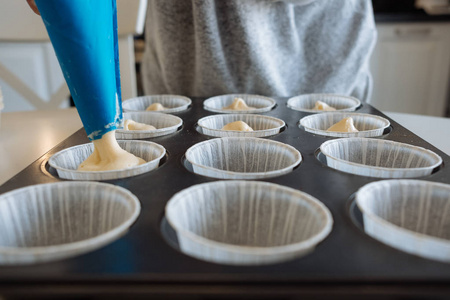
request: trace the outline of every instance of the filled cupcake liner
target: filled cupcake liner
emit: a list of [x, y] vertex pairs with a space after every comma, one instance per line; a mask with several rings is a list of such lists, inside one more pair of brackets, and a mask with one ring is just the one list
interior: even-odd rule
[[172, 115], [166, 114], [146, 112], [129, 112], [123, 114], [123, 120], [130, 119], [136, 122], [154, 126], [157, 130], [132, 130], [118, 129], [115, 133], [116, 139], [143, 139], [150, 138], [167, 135], [176, 132], [179, 127], [182, 126], [183, 122], [181, 118]]
[[251, 181], [219, 181], [192, 186], [174, 195], [166, 205], [166, 217], [172, 228], [176, 231], [181, 251], [193, 257], [215, 263], [235, 265], [261, 265], [280, 262], [300, 257], [314, 250], [315, 246], [328, 236], [332, 228], [333, 220], [330, 212], [322, 203], [313, 197], [303, 192], [272, 183]]
[[192, 166], [194, 173], [205, 176], [224, 179], [250, 179], [265, 178], [279, 176], [289, 173], [301, 162], [302, 158], [300, 152], [291, 146], [280, 142], [250, 137], [246, 138], [240, 137], [225, 137], [210, 140], [198, 143], [187, 150], [185, 156], [187, 160]]
[[[267, 116], [252, 114], [228, 114], [224, 115], [216, 115], [204, 117], [198, 121], [199, 131], [206, 135], [217, 137], [265, 137], [274, 135], [279, 133], [282, 128], [285, 127], [285, 122], [277, 118]], [[242, 121], [248, 124], [254, 131], [247, 132], [245, 131], [238, 131], [222, 130], [223, 126], [236, 121]]]
[[442, 162], [442, 158], [434, 152], [420, 147], [402, 143], [384, 140], [365, 138], [342, 138], [344, 139], [331, 140], [323, 143], [320, 147], [321, 152], [326, 156], [326, 161], [328, 166], [343, 172], [372, 177], [385, 178], [409, 178], [425, 176], [431, 174], [434, 168], [438, 167]]
[[123, 140], [118, 142], [121, 148], [140, 158], [144, 159], [147, 163], [130, 168], [118, 170], [102, 171], [77, 171], [78, 166], [93, 153], [94, 147], [92, 143], [80, 145], [65, 149], [53, 155], [49, 160], [49, 165], [56, 170], [60, 178], [74, 180], [109, 180], [129, 177], [145, 173], [156, 169], [159, 165], [161, 159], [165, 156], [166, 152], [164, 147], [156, 143], [145, 141]]
[[386, 180], [367, 184], [356, 193], [356, 201], [359, 208], [363, 212], [364, 229], [367, 234], [384, 243], [399, 250], [426, 258], [450, 263], [450, 185], [446, 184], [415, 180]]
[[0, 264], [5, 265], [16, 264], [29, 264], [52, 261], [75, 256], [92, 251], [110, 243], [125, 234], [137, 218], [140, 212], [140, 204], [137, 198], [126, 189], [109, 184], [92, 182], [60, 182], [30, 186], [0, 195]]
[[336, 109], [336, 111], [355, 111], [361, 104], [360, 100], [353, 97], [341, 95], [333, 94], [306, 94], [293, 97], [288, 100], [287, 105], [291, 109], [304, 112], [315, 113], [330, 113], [330, 111], [315, 110], [313, 109], [315, 105], [316, 101], [321, 101]]
[[[335, 137], [374, 137], [381, 136], [386, 128], [390, 126], [390, 121], [382, 117], [368, 114], [354, 113], [331, 112], [326, 114], [316, 114], [303, 117], [300, 121], [300, 125], [308, 132], [319, 135]], [[354, 120], [354, 125], [360, 132], [329, 132], [327, 129], [343, 119], [350, 117]]]
[[133, 98], [128, 99], [123, 102], [122, 105], [124, 112], [128, 112], [145, 111], [147, 107], [154, 103], [159, 103], [163, 105], [166, 109], [159, 111], [151, 111], [149, 112], [170, 113], [180, 112], [186, 110], [192, 103], [191, 99], [183, 96], [175, 95], [147, 95], [149, 96], [144, 96]]
[[[241, 94], [227, 94], [229, 95], [214, 96], [216, 97], [209, 98], [203, 102], [204, 109], [213, 112], [232, 114], [251, 114], [258, 113], [267, 112], [273, 109], [276, 104], [276, 100], [266, 97], [257, 95]], [[248, 106], [256, 108], [249, 110], [236, 110], [224, 109], [224, 107], [231, 105], [235, 98], [240, 98], [244, 100]]]

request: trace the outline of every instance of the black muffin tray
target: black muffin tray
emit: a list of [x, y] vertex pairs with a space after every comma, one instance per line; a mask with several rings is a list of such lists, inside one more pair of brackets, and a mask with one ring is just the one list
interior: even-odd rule
[[[188, 299], [244, 298], [255, 299], [406, 299], [450, 299], [450, 264], [430, 260], [411, 255], [387, 246], [365, 234], [360, 213], [354, 203], [353, 194], [363, 185], [380, 179], [344, 173], [327, 167], [317, 152], [320, 145], [331, 138], [311, 134], [298, 127], [299, 120], [309, 114], [289, 109], [286, 105], [287, 98], [276, 98], [277, 106], [271, 111], [263, 114], [281, 118], [288, 125], [280, 134], [267, 138], [291, 145], [300, 151], [303, 159], [300, 165], [289, 174], [264, 180], [297, 189], [312, 195], [324, 203], [331, 212], [334, 220], [333, 231], [311, 254], [286, 262], [263, 266], [232, 266], [210, 263], [187, 256], [178, 250], [176, 235], [164, 219], [165, 205], [176, 192], [193, 185], [217, 180], [193, 174], [185, 165], [184, 154], [191, 145], [213, 138], [200, 134], [196, 129], [196, 121], [205, 116], [214, 114], [203, 109], [203, 98], [193, 98], [193, 105], [186, 111], [174, 114], [182, 118], [184, 123], [180, 130], [170, 135], [149, 139], [164, 146], [168, 155], [158, 169], [138, 176], [106, 182], [126, 188], [138, 197], [142, 206], [141, 214], [128, 233], [118, 240], [98, 250], [79, 256], [54, 262], [23, 266], [0, 266], [0, 295], [8, 297], [40, 297], [56, 299], [91, 296], [112, 299], [137, 299], [141, 298]], [[50, 156], [65, 148], [88, 142], [84, 128], [80, 130], [58, 145], [0, 187], [0, 193], [35, 184], [61, 181], [47, 164]], [[391, 127], [381, 138], [420, 146], [435, 152], [443, 158], [443, 165], [432, 174], [419, 179], [450, 184], [450, 157], [390, 119]], [[369, 105], [364, 103], [357, 111], [387, 117]]]

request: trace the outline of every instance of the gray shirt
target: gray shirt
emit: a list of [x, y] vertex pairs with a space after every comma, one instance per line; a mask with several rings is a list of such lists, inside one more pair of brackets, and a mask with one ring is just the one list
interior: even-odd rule
[[370, 0], [218, 0], [150, 0], [146, 20], [146, 48], [142, 68], [144, 90], [146, 94], [174, 94], [205, 97], [230, 93], [245, 93], [272, 96], [287, 97], [307, 93], [336, 93], [354, 96], [367, 102], [371, 92], [371, 80], [368, 63], [376, 38], [376, 32]]

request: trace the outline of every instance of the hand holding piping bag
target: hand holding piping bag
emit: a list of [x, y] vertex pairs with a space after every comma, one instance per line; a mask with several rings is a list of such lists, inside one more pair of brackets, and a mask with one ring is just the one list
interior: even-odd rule
[[[117, 128], [122, 126], [122, 113], [119, 66], [117, 33], [116, 0], [34, 0], [36, 5], [42, 17], [73, 99], [89, 139], [94, 142], [94, 153], [80, 165], [78, 171], [97, 171], [122, 169], [145, 163], [145, 161], [121, 149], [117, 143], [114, 132]], [[33, 1], [27, 1], [33, 9]]]

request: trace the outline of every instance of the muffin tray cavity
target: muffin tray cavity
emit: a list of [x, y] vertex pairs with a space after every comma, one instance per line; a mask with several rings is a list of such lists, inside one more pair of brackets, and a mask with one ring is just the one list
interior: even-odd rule
[[[0, 295], [21, 296], [31, 292], [37, 297], [50, 296], [61, 299], [70, 296], [84, 296], [93, 292], [97, 295], [124, 298], [131, 293], [137, 297], [158, 297], [168, 299], [201, 299], [246, 297], [250, 298], [293, 299], [297, 297], [332, 299], [391, 299], [401, 298], [446, 299], [450, 293], [450, 263], [421, 257], [386, 245], [365, 232], [362, 218], [355, 202], [355, 196], [359, 189], [372, 182], [379, 182], [380, 178], [348, 173], [327, 166], [327, 157], [318, 151], [321, 145], [336, 138], [310, 133], [298, 126], [300, 119], [312, 114], [288, 108], [288, 98], [274, 98], [276, 104], [273, 109], [259, 114], [277, 118], [285, 122], [285, 129], [276, 135], [257, 139], [284, 143], [296, 149], [302, 158], [292, 170], [268, 178], [256, 177], [256, 184], [273, 184], [306, 194], [317, 200], [331, 213], [330, 230], [311, 248], [307, 248], [299, 255], [285, 252], [282, 257], [269, 258], [268, 264], [253, 263], [261, 258], [248, 257], [248, 263], [234, 264], [236, 256], [222, 256], [217, 260], [207, 248], [204, 257], [183, 254], [181, 240], [172, 226], [177, 226], [166, 214], [166, 205], [175, 195], [180, 196], [187, 189], [197, 185], [232, 181], [214, 178], [203, 173], [197, 174], [186, 166], [186, 151], [196, 144], [217, 139], [196, 131], [199, 119], [219, 114], [204, 109], [204, 98], [192, 98], [191, 108], [173, 114], [183, 121], [182, 128], [164, 135], [140, 140], [160, 144], [166, 152], [161, 154], [165, 162], [151, 171], [120, 179], [106, 179], [108, 183], [127, 189], [139, 199], [141, 207], [140, 215], [127, 233], [118, 239], [90, 252], [56, 261], [22, 266], [0, 265]], [[380, 116], [389, 120], [392, 131], [374, 139], [408, 144], [430, 150], [442, 158], [441, 166], [431, 173], [414, 179], [445, 184], [450, 184], [449, 156], [412, 133], [364, 102], [355, 112]], [[75, 133], [0, 187], [0, 194], [31, 185], [65, 181], [42, 170], [51, 156], [65, 149], [88, 143], [84, 128]], [[229, 224], [226, 236], [221, 229], [221, 220], [211, 219], [213, 228], [222, 235], [212, 243], [229, 242], [221, 238], [230, 238], [234, 250], [244, 241], [232, 231], [240, 224]], [[260, 242], [250, 245], [257, 247], [267, 245], [283, 247], [282, 243], [270, 244], [275, 240], [256, 231], [249, 230]], [[317, 223], [311, 235], [319, 234], [325, 225]], [[264, 220], [270, 217], [272, 209], [259, 212]], [[196, 228], [196, 224], [183, 219], [178, 220]], [[299, 242], [301, 238], [292, 238], [290, 245]], [[232, 206], [227, 208], [226, 214], [235, 212]], [[228, 188], [227, 194], [235, 194], [234, 188]], [[181, 210], [184, 219], [188, 211]], [[289, 213], [301, 215], [300, 210]], [[191, 194], [192, 199], [202, 197]], [[243, 209], [245, 215], [251, 211]]]

